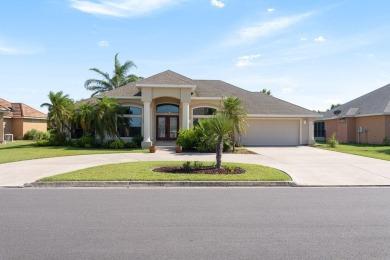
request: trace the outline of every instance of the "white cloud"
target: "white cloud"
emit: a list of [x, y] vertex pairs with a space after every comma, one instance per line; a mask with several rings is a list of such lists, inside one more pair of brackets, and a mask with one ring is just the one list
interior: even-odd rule
[[287, 28], [296, 24], [305, 19], [311, 15], [311, 13], [306, 13], [298, 15], [285, 17], [282, 17], [266, 22], [259, 23], [252, 26], [247, 27], [240, 29], [228, 43], [228, 44], [233, 46], [245, 44], [249, 42], [252, 42], [261, 38], [268, 37], [277, 33]]
[[307, 41], [307, 38], [303, 37], [302, 38], [301, 36], [300, 41]]
[[217, 0], [211, 0], [211, 5], [215, 6], [219, 8], [222, 8], [226, 5], [222, 2]]
[[14, 48], [10, 48], [5, 46], [1, 46], [0, 44], [0, 54], [11, 55], [15, 55], [20, 54], [20, 51]]
[[275, 9], [273, 8], [268, 8], [267, 11], [269, 13], [271, 13], [275, 11]]
[[255, 54], [257, 55], [248, 55], [239, 57], [237, 62], [236, 65], [236, 66], [241, 67], [249, 66], [255, 64], [251, 61], [258, 58], [262, 55], [258, 54]]
[[144, 15], [163, 8], [183, 0], [99, 0], [95, 1], [83, 0], [69, 0], [73, 8], [80, 10], [80, 11], [97, 15], [103, 15], [119, 17], [131, 17]]
[[102, 40], [104, 41], [99, 41], [98, 44], [98, 46], [103, 47], [109, 47], [110, 46], [108, 41]]
[[327, 40], [322, 36], [320, 36], [316, 38], [313, 40], [316, 42], [324, 42]]

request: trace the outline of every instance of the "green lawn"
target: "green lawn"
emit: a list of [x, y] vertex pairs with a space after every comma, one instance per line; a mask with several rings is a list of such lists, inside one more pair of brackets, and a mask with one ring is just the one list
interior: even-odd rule
[[317, 143], [316, 146], [317, 147], [324, 149], [345, 153], [358, 155], [368, 157], [390, 161], [390, 146], [379, 145], [375, 145], [353, 144], [340, 144], [335, 148], [330, 148], [324, 143]]
[[10, 142], [4, 145], [0, 145], [0, 164], [3, 163], [19, 161], [35, 159], [76, 155], [95, 154], [121, 153], [128, 152], [147, 152], [147, 150], [139, 149], [135, 149], [131, 150], [127, 149], [120, 150], [104, 149], [91, 149], [71, 147], [56, 147], [52, 146], [44, 147], [36, 146], [34, 141], [16, 141], [14, 142]]
[[[241, 174], [228, 174], [224, 175], [220, 174], [174, 174], [153, 172], [152, 169], [160, 166], [177, 165], [182, 165], [184, 162], [132, 162], [128, 163], [113, 164], [89, 168], [53, 176], [41, 179], [40, 181], [50, 182], [55, 181], [290, 181], [291, 179], [288, 175], [281, 171], [273, 168], [258, 165], [235, 163], [225, 163], [222, 165], [228, 165], [239, 166], [245, 169], [247, 173]], [[204, 162], [204, 165], [211, 165], [211, 162]]]

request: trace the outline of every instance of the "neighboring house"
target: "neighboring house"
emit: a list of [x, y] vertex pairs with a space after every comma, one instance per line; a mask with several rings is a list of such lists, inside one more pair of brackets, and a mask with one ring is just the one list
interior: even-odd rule
[[317, 113], [265, 94], [258, 92], [251, 92], [219, 80], [194, 80], [169, 70], [147, 78], [107, 92], [102, 95], [114, 98], [127, 110], [123, 119], [118, 117], [118, 130], [121, 138], [132, 137], [139, 135], [144, 135], [143, 147], [147, 147], [159, 141], [172, 141], [176, 140], [179, 128], [188, 129], [194, 126], [199, 119], [209, 117], [216, 111], [222, 108], [222, 97], [227, 96], [235, 96], [243, 100], [248, 114], [246, 135], [242, 135], [241, 142], [245, 145], [261, 145], [268, 146], [279, 145], [304, 145], [314, 143], [314, 120], [322, 116]]
[[[2, 123], [0, 118], [0, 122], [1, 127], [3, 130], [3, 135], [0, 131], [0, 135], [4, 138], [4, 134], [12, 134], [14, 139], [23, 139], [24, 134], [29, 130], [34, 129], [41, 131], [47, 131], [47, 115], [23, 103], [12, 103], [0, 98], [0, 117], [3, 115]], [[1, 111], [3, 107], [3, 113]]]
[[360, 143], [381, 144], [386, 136], [390, 139], [390, 84], [389, 84], [337, 107], [328, 111], [322, 116], [325, 123], [326, 137], [328, 139], [334, 132], [339, 141], [349, 143]]
[[0, 144], [3, 144], [4, 142], [4, 114], [10, 111], [8, 110], [10, 109], [8, 109], [0, 104]]

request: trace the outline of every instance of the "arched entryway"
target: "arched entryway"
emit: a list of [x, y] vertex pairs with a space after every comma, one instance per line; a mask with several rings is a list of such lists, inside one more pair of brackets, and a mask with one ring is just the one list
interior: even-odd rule
[[173, 141], [177, 139], [178, 132], [179, 128], [179, 106], [174, 104], [160, 104], [156, 106], [156, 140], [161, 141]]

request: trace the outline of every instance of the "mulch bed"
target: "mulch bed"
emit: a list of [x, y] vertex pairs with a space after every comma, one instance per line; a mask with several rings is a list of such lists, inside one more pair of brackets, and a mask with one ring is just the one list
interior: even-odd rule
[[235, 167], [233, 171], [229, 172], [226, 168], [222, 167], [221, 169], [211, 166], [205, 166], [199, 169], [184, 170], [182, 167], [178, 166], [168, 166], [166, 167], [161, 167], [153, 169], [154, 172], [174, 173], [179, 174], [184, 174], [182, 173], [191, 174], [241, 174], [246, 173], [244, 169], [240, 167]]

